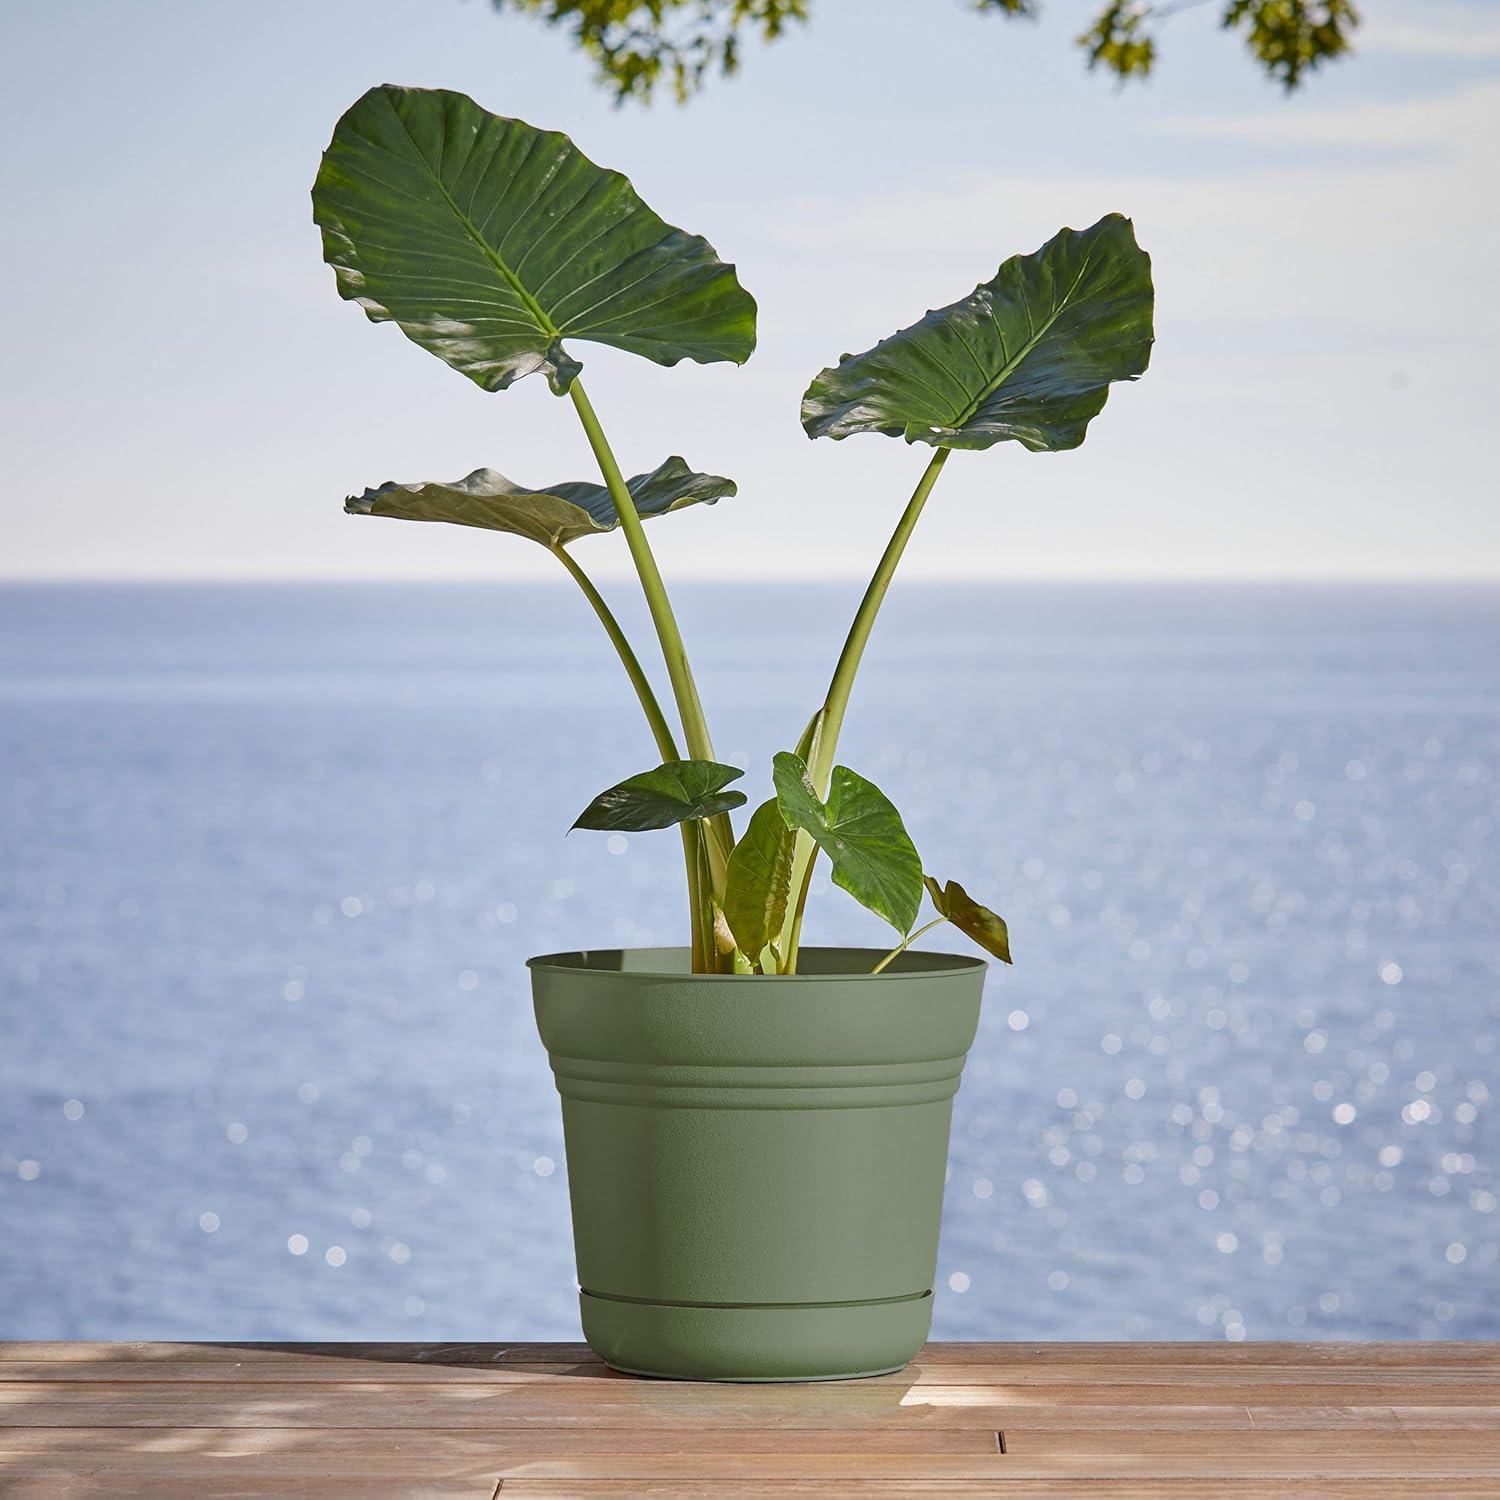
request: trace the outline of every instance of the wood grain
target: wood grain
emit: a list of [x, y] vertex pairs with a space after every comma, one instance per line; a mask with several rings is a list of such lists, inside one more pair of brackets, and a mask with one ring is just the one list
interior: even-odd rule
[[955, 1344], [930, 1346], [904, 1373], [875, 1380], [811, 1386], [710, 1386], [629, 1379], [606, 1369], [583, 1345], [125, 1344], [0, 1344], [0, 1496], [304, 1496], [319, 1500], [364, 1500], [364, 1496], [591, 1497], [886, 1496], [1180, 1496], [1475, 1497], [1500, 1495], [1500, 1345], [1218, 1344], [1118, 1345]]

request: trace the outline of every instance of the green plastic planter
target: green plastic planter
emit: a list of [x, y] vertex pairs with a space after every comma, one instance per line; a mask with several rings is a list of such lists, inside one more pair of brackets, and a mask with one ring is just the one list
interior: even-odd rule
[[618, 1370], [683, 1379], [753, 1381], [839, 1379], [895, 1371], [920, 1348], [929, 1330], [952, 1101], [977, 1024], [986, 963], [976, 958], [909, 951], [875, 976], [876, 949], [803, 949], [796, 977], [693, 975], [685, 948], [553, 954], [531, 960], [536, 1017], [562, 1100], [583, 1328], [590, 1346]]

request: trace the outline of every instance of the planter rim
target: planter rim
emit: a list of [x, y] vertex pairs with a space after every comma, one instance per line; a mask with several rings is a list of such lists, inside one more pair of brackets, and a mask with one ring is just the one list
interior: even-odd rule
[[[574, 974], [623, 975], [638, 979], [695, 984], [706, 981], [784, 985], [802, 983], [911, 981], [988, 968], [988, 959], [974, 955], [907, 949], [879, 974], [870, 973], [868, 968], [777, 975], [692, 973], [690, 966], [690, 950], [684, 946], [634, 948], [596, 948], [534, 956], [526, 960], [527, 969]], [[883, 948], [822, 946], [802, 948], [803, 955], [835, 953], [875, 965], [891, 951]], [[622, 962], [628, 955], [647, 960], [644, 967], [627, 966]]]

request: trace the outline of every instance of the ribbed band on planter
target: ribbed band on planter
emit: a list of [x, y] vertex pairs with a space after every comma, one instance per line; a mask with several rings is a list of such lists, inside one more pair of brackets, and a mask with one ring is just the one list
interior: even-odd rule
[[797, 977], [690, 975], [685, 950], [604, 950], [531, 962], [538, 1025], [553, 1064], [562, 1103], [585, 1336], [602, 1357], [623, 1370], [700, 1379], [827, 1379], [899, 1369], [921, 1345], [929, 1327], [952, 1095], [977, 1024], [984, 961], [938, 954], [906, 954], [880, 976], [869, 975], [879, 951], [805, 949]]
[[554, 1056], [550, 1059], [559, 1093], [567, 1099], [656, 1108], [727, 1109], [809, 1109], [876, 1108], [950, 1100], [957, 1091], [965, 1059], [964, 1055], [906, 1064], [796, 1067], [728, 1067], [633, 1064]]

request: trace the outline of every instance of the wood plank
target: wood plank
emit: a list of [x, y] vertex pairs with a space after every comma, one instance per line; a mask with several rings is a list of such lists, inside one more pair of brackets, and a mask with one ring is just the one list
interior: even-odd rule
[[[181, 1481], [153, 1480], [149, 1488], [150, 1500], [288, 1500], [287, 1486], [277, 1481], [259, 1481], [216, 1475]], [[54, 1477], [7, 1483], [3, 1492], [5, 1500], [133, 1500], [138, 1493], [117, 1477], [70, 1477], [62, 1489]], [[356, 1481], [298, 1481], [294, 1494], [311, 1500], [395, 1500], [389, 1481], [365, 1479]], [[496, 1491], [470, 1481], [418, 1481], [395, 1492], [403, 1500], [496, 1500]], [[552, 1496], [568, 1494], [568, 1487], [549, 1490]], [[608, 1486], [603, 1492], [618, 1495], [618, 1490]]]
[[[785, 1413], [751, 1412], [747, 1422], [720, 1421], [710, 1426], [689, 1412], [674, 1420], [649, 1423], [545, 1423], [532, 1416], [511, 1424], [512, 1409], [501, 1422], [486, 1413], [480, 1422], [449, 1421], [430, 1430], [455, 1434], [472, 1428], [485, 1433], [558, 1431], [566, 1443], [587, 1442], [593, 1429], [605, 1435], [600, 1441], [618, 1448], [653, 1441], [657, 1433], [665, 1443], [680, 1442], [684, 1432], [700, 1443], [705, 1431], [729, 1434], [734, 1445], [756, 1442], [760, 1427], [780, 1441], [795, 1444], [801, 1436], [854, 1431], [860, 1444], [879, 1442], [888, 1436], [899, 1447], [910, 1433], [921, 1442], [938, 1442], [941, 1434], [979, 1434], [987, 1445], [994, 1430], [1127, 1433], [1249, 1433], [1260, 1431], [1370, 1432], [1401, 1427], [1413, 1432], [1492, 1433], [1500, 1422], [1495, 1407], [1362, 1407], [1124, 1406], [1090, 1407], [1070, 1404], [1054, 1407], [999, 1407], [992, 1410], [997, 1422], [936, 1423], [926, 1416], [883, 1423], [859, 1419], [853, 1410], [824, 1411], [789, 1422]], [[368, 1423], [357, 1410], [342, 1425], [276, 1425], [266, 1428], [286, 1436], [304, 1431], [324, 1434], [329, 1440], [391, 1426], [400, 1431], [423, 1431], [421, 1424]], [[0, 1425], [0, 1452], [24, 1433], [88, 1430], [72, 1420], [58, 1421], [44, 1408], [31, 1408], [36, 1421]], [[99, 1430], [137, 1426], [170, 1428], [178, 1424], [114, 1421]], [[252, 1420], [230, 1430], [254, 1432], [262, 1425]], [[761, 1415], [778, 1417], [776, 1421], [757, 1422]], [[194, 1430], [211, 1430], [213, 1425], [200, 1423]]]
[[[908, 1496], [956, 1496], [963, 1500], [1014, 1500], [1018, 1497], [1130, 1496], [1132, 1500], [1209, 1500], [1317, 1495], [1318, 1500], [1435, 1500], [1495, 1500], [1493, 1481], [1445, 1481], [1440, 1492], [1419, 1478], [1322, 1480], [1312, 1489], [1259, 1479], [1182, 1479], [1133, 1477], [1127, 1484], [1118, 1479], [1019, 1479], [1007, 1481], [840, 1481], [833, 1485], [821, 1480], [777, 1482], [775, 1496], [817, 1496], [825, 1500], [896, 1500]], [[525, 1478], [506, 1481], [498, 1492], [463, 1481], [406, 1482], [395, 1488], [385, 1480], [328, 1481], [301, 1478], [292, 1490], [281, 1480], [216, 1474], [211, 1481], [152, 1479], [148, 1492], [153, 1500], [286, 1500], [290, 1494], [315, 1500], [531, 1500], [606, 1500], [628, 1495], [634, 1500], [715, 1500], [720, 1497], [766, 1500], [768, 1491], [761, 1481], [673, 1481], [633, 1482], [626, 1488], [617, 1482]], [[4, 1500], [71, 1500], [75, 1497], [127, 1500], [138, 1491], [117, 1477], [70, 1477], [63, 1488], [51, 1477], [7, 1483]]]
[[[1238, 1344], [1181, 1346], [1182, 1354], [1171, 1358], [1112, 1357], [1110, 1350], [1071, 1351], [1066, 1359], [1053, 1359], [1049, 1350], [1038, 1353], [1018, 1347], [1005, 1354], [996, 1349], [970, 1354], [960, 1346], [925, 1350], [912, 1361], [912, 1366], [936, 1371], [954, 1368], [1025, 1368], [1062, 1373], [1074, 1368], [1106, 1368], [1117, 1371], [1231, 1370], [1245, 1366], [1280, 1370], [1313, 1378], [1323, 1369], [1343, 1367], [1374, 1371], [1413, 1368], [1489, 1371], [1500, 1369], [1500, 1345], [1452, 1346], [1438, 1345], [1372, 1346], [1368, 1357], [1355, 1346], [1331, 1346], [1316, 1359], [1289, 1358], [1277, 1345]], [[1211, 1358], [1212, 1351], [1218, 1348], [1234, 1349], [1240, 1357], [1233, 1359]]]
[[864, 1475], [874, 1465], [886, 1476], [1002, 1477], [1067, 1463], [1088, 1465], [1100, 1472], [1162, 1470], [1162, 1459], [1200, 1471], [1259, 1473], [1292, 1462], [1302, 1473], [1317, 1470], [1321, 1459], [1347, 1472], [1351, 1459], [1382, 1473], [1439, 1473], [1443, 1464], [1469, 1465], [1489, 1473], [1500, 1461], [1500, 1433], [1466, 1445], [1457, 1459], [1450, 1433], [1345, 1433], [1358, 1447], [1340, 1455], [1337, 1437], [1324, 1431], [1300, 1430], [1253, 1434], [1052, 1432], [1032, 1435], [1008, 1429], [1006, 1453], [1000, 1454], [993, 1433], [876, 1433], [856, 1440], [844, 1432], [746, 1433], [727, 1454], [704, 1455], [700, 1435], [688, 1429], [646, 1434], [572, 1433], [503, 1429], [487, 1437], [415, 1430], [399, 1436], [198, 1428], [153, 1430], [148, 1441], [110, 1429], [32, 1429], [0, 1436], [0, 1476], [103, 1472], [123, 1464], [136, 1472], [185, 1476], [200, 1471], [205, 1460], [232, 1462], [237, 1472], [360, 1476], [374, 1468], [392, 1477], [533, 1476], [599, 1470], [657, 1477], [742, 1469], [763, 1473]]
[[552, 1478], [583, 1482], [602, 1479], [634, 1484], [662, 1480], [757, 1480], [768, 1494], [797, 1481], [843, 1482], [875, 1478], [890, 1482], [983, 1480], [995, 1485], [1019, 1479], [1066, 1478], [1084, 1482], [1132, 1478], [1195, 1480], [1246, 1478], [1285, 1485], [1351, 1478], [1391, 1480], [1412, 1476], [1419, 1470], [1439, 1496], [1449, 1482], [1500, 1481], [1500, 1462], [1475, 1461], [1462, 1456], [1409, 1458], [1404, 1462], [1355, 1454], [1292, 1455], [1282, 1458], [1225, 1451], [1191, 1458], [1123, 1453], [1112, 1458], [1057, 1456], [1012, 1461], [1004, 1455], [986, 1459], [927, 1456], [800, 1455], [791, 1457], [703, 1453], [673, 1457], [540, 1460], [500, 1470], [504, 1480]]
[[[776, 1496], [813, 1496], [843, 1500], [888, 1500], [911, 1496], [956, 1496], [971, 1500], [1012, 1500], [1016, 1497], [1074, 1497], [1096, 1495], [1135, 1500], [1201, 1500], [1206, 1497], [1252, 1497], [1280, 1500], [1292, 1493], [1283, 1484], [1269, 1489], [1264, 1479], [1133, 1479], [1125, 1490], [1117, 1479], [1063, 1479], [954, 1482], [950, 1480], [922, 1481], [869, 1479], [830, 1486], [820, 1479], [777, 1483]], [[665, 1481], [632, 1484], [626, 1492], [614, 1480], [590, 1481], [525, 1478], [507, 1481], [496, 1500], [605, 1500], [626, 1493], [634, 1500], [765, 1500], [766, 1488], [759, 1480]], [[1496, 1500], [1492, 1481], [1446, 1481], [1439, 1493], [1424, 1479], [1327, 1480], [1294, 1492], [1327, 1500]]]
[[[83, 1473], [57, 1466], [38, 1474], [17, 1473], [13, 1480], [48, 1479], [60, 1484], [76, 1479], [113, 1480], [124, 1494], [156, 1492], [157, 1483], [198, 1480], [203, 1493], [221, 1494], [218, 1475], [296, 1494], [309, 1482], [367, 1483], [375, 1475], [401, 1495], [412, 1485], [443, 1484], [490, 1498], [498, 1481], [502, 1496], [528, 1481], [555, 1480], [582, 1487], [603, 1481], [615, 1485], [617, 1494], [637, 1494], [641, 1489], [664, 1482], [724, 1484], [754, 1482], [762, 1495], [774, 1495], [801, 1484], [821, 1484], [825, 1494], [840, 1494], [862, 1481], [876, 1479], [901, 1488], [935, 1482], [955, 1485], [980, 1482], [997, 1488], [1025, 1480], [1064, 1479], [1083, 1485], [1116, 1482], [1191, 1481], [1201, 1485], [1229, 1479], [1258, 1482], [1270, 1494], [1296, 1489], [1308, 1494], [1323, 1494], [1323, 1486], [1343, 1480], [1377, 1481], [1388, 1484], [1418, 1477], [1416, 1468], [1350, 1458], [1316, 1461], [1299, 1458], [1227, 1465], [1155, 1458], [1104, 1463], [1091, 1459], [1040, 1460], [1005, 1467], [1002, 1474], [987, 1460], [882, 1456], [878, 1459], [806, 1457], [800, 1464], [771, 1461], [758, 1455], [737, 1461], [733, 1455], [698, 1455], [671, 1463], [623, 1458], [618, 1461], [542, 1461], [491, 1479], [482, 1467], [474, 1477], [423, 1474], [419, 1460], [401, 1467], [377, 1450], [364, 1463], [331, 1470], [318, 1458], [300, 1454], [288, 1461], [200, 1456], [195, 1464], [166, 1465], [125, 1457]], [[1493, 1497], [1497, 1473], [1494, 1467], [1433, 1458], [1419, 1467], [1430, 1496], [1448, 1496], [1454, 1486], [1488, 1484]], [[13, 1479], [0, 1473], [7, 1494]]]
[[[913, 1362], [915, 1366], [1011, 1364], [1104, 1365], [1112, 1369], [1153, 1365], [1173, 1370], [1195, 1365], [1300, 1367], [1349, 1363], [1365, 1370], [1393, 1366], [1500, 1368], [1500, 1344], [1479, 1342], [1352, 1343], [1348, 1342], [1179, 1342], [1139, 1344], [1080, 1342], [1046, 1344], [973, 1341], [928, 1344]], [[386, 1343], [184, 1342], [180, 1343], [0, 1341], [0, 1360], [85, 1361], [95, 1359], [154, 1361], [169, 1359], [239, 1362], [257, 1355], [271, 1354], [352, 1359], [375, 1363], [430, 1363], [440, 1365], [551, 1364], [600, 1364], [598, 1357], [583, 1343]]]
[[[1184, 1404], [1185, 1388], [1176, 1386], [979, 1387], [809, 1386], [706, 1386], [662, 1382], [580, 1381], [549, 1385], [468, 1383], [426, 1388], [374, 1382], [203, 1384], [191, 1382], [11, 1382], [0, 1384], [0, 1426], [39, 1425], [462, 1427], [480, 1423], [549, 1421], [566, 1425], [824, 1426], [832, 1423], [865, 1426], [895, 1421], [959, 1427], [997, 1425], [1031, 1410], [1111, 1406], [1157, 1409], [1163, 1417]], [[1470, 1385], [1418, 1385], [1377, 1380], [1355, 1384], [1343, 1379], [1320, 1383], [1315, 1390], [1249, 1381], [1194, 1396], [1194, 1407], [1443, 1407], [1500, 1411], [1493, 1389]]]
[[1093, 1405], [1179, 1403], [1194, 1393], [1202, 1404], [1297, 1405], [1312, 1399], [1331, 1405], [1497, 1405], [1497, 1388], [1493, 1381], [1436, 1382], [1373, 1374], [1365, 1381], [1354, 1371], [1334, 1372], [1314, 1383], [1265, 1381], [1250, 1371], [1248, 1377], [1215, 1383], [1211, 1388], [1195, 1382], [1042, 1384], [1009, 1383], [978, 1386], [911, 1386], [901, 1400], [906, 1408], [1046, 1404], [1069, 1401]]
[[[445, 1429], [412, 1429], [373, 1438], [361, 1430], [202, 1428], [152, 1429], [147, 1437], [114, 1427], [80, 1428], [41, 1427], [0, 1429], [0, 1473], [8, 1462], [63, 1459], [75, 1463], [123, 1451], [232, 1457], [259, 1455], [318, 1454], [327, 1461], [345, 1457], [357, 1461], [378, 1450], [437, 1451], [463, 1459], [486, 1455], [497, 1465], [533, 1458], [683, 1455], [704, 1447], [701, 1429], [693, 1427], [625, 1432], [517, 1427], [500, 1427], [483, 1434], [456, 1433]], [[908, 1429], [877, 1430], [853, 1435], [841, 1428], [746, 1431], [734, 1436], [735, 1453], [839, 1455], [849, 1453], [990, 1457], [998, 1453], [994, 1432], [986, 1430]]]
[[304, 1479], [356, 1481], [374, 1472], [391, 1481], [493, 1482], [518, 1478], [650, 1482], [662, 1480], [756, 1480], [768, 1487], [808, 1480], [958, 1481], [1069, 1478], [1091, 1482], [1108, 1478], [1188, 1479], [1253, 1478], [1279, 1482], [1403, 1478], [1417, 1470], [1433, 1484], [1500, 1478], [1500, 1457], [1487, 1459], [1440, 1450], [1426, 1454], [1370, 1452], [1363, 1443], [1354, 1451], [1271, 1452], [1277, 1445], [1222, 1443], [1197, 1454], [1183, 1451], [1001, 1454], [995, 1447], [985, 1454], [834, 1452], [795, 1453], [766, 1451], [627, 1453], [504, 1454], [483, 1441], [436, 1445], [428, 1435], [400, 1444], [386, 1439], [336, 1451], [315, 1443], [283, 1449], [261, 1432], [257, 1446], [226, 1444], [217, 1436], [180, 1430], [100, 1451], [7, 1455], [0, 1464], [0, 1477], [114, 1477], [140, 1485], [212, 1472], [292, 1484]]
[[[284, 1480], [206, 1471], [191, 1479], [145, 1478], [117, 1475], [73, 1475], [61, 1481], [55, 1476], [7, 1481], [3, 1490], [4, 1500], [73, 1500], [77, 1497], [98, 1497], [103, 1500], [231, 1500], [301, 1500], [425, 1500], [495, 1500], [496, 1490], [489, 1481], [420, 1479], [401, 1484], [394, 1490], [389, 1480], [367, 1476], [355, 1479], [299, 1478], [291, 1488]], [[567, 1493], [566, 1487], [551, 1494]]]
[[584, 1343], [402, 1343], [217, 1341], [207, 1342], [78, 1341], [74, 1342], [0, 1341], [0, 1360], [42, 1360], [71, 1362], [102, 1358], [148, 1362], [186, 1357], [207, 1361], [236, 1361], [257, 1353], [277, 1353], [301, 1356], [358, 1359], [372, 1362], [493, 1364], [514, 1363], [603, 1363]]
[[1415, 1455], [1450, 1456], [1456, 1452], [1485, 1463], [1500, 1462], [1500, 1424], [1466, 1430], [1456, 1443], [1453, 1429], [1408, 1429], [1394, 1422], [1359, 1429], [1330, 1429], [1326, 1427], [1258, 1428], [1232, 1433], [1196, 1430], [1132, 1429], [1126, 1432], [1075, 1427], [1027, 1428], [1023, 1421], [1005, 1429], [1007, 1457], [1016, 1459], [1096, 1457], [1106, 1463], [1123, 1452], [1133, 1456], [1164, 1455], [1197, 1457], [1249, 1453], [1260, 1459], [1273, 1455], [1278, 1461], [1289, 1456], [1318, 1457], [1325, 1453], [1346, 1451], [1382, 1460], [1411, 1460]]
[[613, 1370], [601, 1363], [506, 1363], [487, 1367], [380, 1364], [353, 1359], [322, 1359], [305, 1362], [292, 1355], [270, 1355], [241, 1363], [178, 1358], [149, 1361], [102, 1359], [95, 1361], [13, 1360], [0, 1363], [0, 1389], [10, 1382], [153, 1384], [157, 1382], [245, 1385], [277, 1384], [300, 1385], [375, 1383], [436, 1387], [448, 1385], [527, 1385], [542, 1387], [560, 1380], [581, 1381], [633, 1382], [635, 1378]]
[[[189, 1347], [177, 1346], [159, 1358], [118, 1358], [104, 1350], [97, 1359], [0, 1360], [0, 1384], [11, 1381], [167, 1381], [259, 1383], [371, 1382], [387, 1384], [549, 1384], [558, 1380], [633, 1381], [597, 1361], [522, 1362], [513, 1358], [487, 1365], [375, 1361], [329, 1354], [310, 1358], [278, 1350], [229, 1353], [220, 1349], [203, 1358]], [[1367, 1363], [1352, 1358], [1305, 1367], [1258, 1360], [1252, 1352], [1239, 1364], [1114, 1365], [1104, 1359], [1063, 1365], [995, 1362], [975, 1364], [915, 1361], [902, 1372], [861, 1382], [863, 1386], [923, 1387], [1035, 1387], [1092, 1385], [1181, 1385], [1213, 1390], [1251, 1380], [1263, 1384], [1315, 1387], [1329, 1380], [1379, 1378], [1385, 1386], [1461, 1383], [1492, 1386], [1500, 1401], [1500, 1361], [1445, 1364], [1441, 1362]]]

